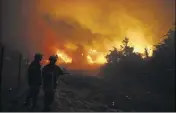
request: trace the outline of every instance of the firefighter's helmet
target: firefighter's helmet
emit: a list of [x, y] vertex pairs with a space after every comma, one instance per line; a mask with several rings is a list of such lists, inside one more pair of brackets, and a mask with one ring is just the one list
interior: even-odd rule
[[53, 56], [55, 55], [51, 56], [50, 55], [49, 60], [51, 62], [56, 62], [58, 58], [58, 56]]

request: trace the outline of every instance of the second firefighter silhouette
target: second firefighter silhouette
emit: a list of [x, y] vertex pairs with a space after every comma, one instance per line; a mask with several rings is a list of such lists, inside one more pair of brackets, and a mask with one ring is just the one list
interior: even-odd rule
[[44, 109], [42, 110], [47, 111], [50, 109], [50, 105], [51, 105], [54, 99], [54, 96], [57, 85], [57, 82], [59, 75], [63, 75], [63, 73], [60, 67], [56, 65], [56, 62], [58, 58], [57, 56], [50, 56], [49, 60], [50, 62], [50, 63], [43, 67], [42, 71], [43, 81], [43, 88], [45, 97], [44, 102]]

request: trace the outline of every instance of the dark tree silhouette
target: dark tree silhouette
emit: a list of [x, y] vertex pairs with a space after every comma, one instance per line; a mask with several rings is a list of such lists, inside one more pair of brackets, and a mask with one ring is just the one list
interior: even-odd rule
[[151, 71], [155, 74], [149, 78], [151, 79], [149, 80], [156, 81], [158, 82], [153, 82], [155, 90], [156, 91], [162, 92], [165, 93], [171, 93], [173, 94], [175, 86], [174, 83], [175, 85], [175, 28], [171, 28], [165, 36], [165, 38], [159, 44], [155, 45], [155, 49], [156, 48], [153, 52], [153, 56], [151, 58], [150, 63]]
[[146, 47], [144, 50], [144, 52], [145, 58], [148, 59], [149, 57], [149, 51]]
[[[117, 99], [117, 103], [120, 99], [116, 98], [119, 93], [123, 93], [125, 95], [132, 96], [135, 92], [135, 95], [141, 96], [140, 92], [141, 94], [142, 92], [144, 97], [139, 99], [140, 100], [134, 100], [140, 102], [142, 107], [143, 102], [141, 101], [144, 101], [146, 97], [145, 96], [149, 94], [151, 99], [147, 101], [152, 105], [144, 105], [145, 107], [149, 107], [150, 111], [174, 111], [175, 85], [175, 30], [175, 26], [174, 28], [169, 30], [162, 41], [158, 44], [154, 46], [156, 50], [153, 50], [153, 54], [150, 58], [149, 53], [149, 52], [147, 48], [144, 49], [144, 54], [145, 58], [142, 58], [142, 55], [134, 52], [134, 47], [129, 46], [129, 39], [125, 37], [125, 38], [122, 42], [121, 48], [119, 51], [118, 49], [114, 47], [114, 49], [109, 51], [111, 52], [106, 56], [107, 62], [102, 69], [102, 72], [104, 75], [105, 86], [103, 87], [108, 87], [109, 91], [105, 90], [104, 94], [105, 94], [108, 99], [112, 99], [116, 100]], [[156, 103], [155, 108], [151, 108], [153, 107], [152, 103]], [[155, 98], [156, 96], [157, 95], [159, 99]], [[122, 103], [118, 104], [121, 105]], [[168, 104], [163, 104], [166, 103]], [[140, 109], [139, 105], [138, 106]]]

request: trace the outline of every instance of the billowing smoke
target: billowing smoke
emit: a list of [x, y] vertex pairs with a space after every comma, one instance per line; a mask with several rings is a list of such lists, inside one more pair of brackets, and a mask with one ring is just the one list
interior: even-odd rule
[[[2, 25], [3, 33], [3, 41], [5, 44], [22, 52], [30, 57], [36, 52], [42, 52], [45, 56], [45, 58], [52, 54], [56, 54], [58, 51], [64, 53], [68, 57], [72, 59], [72, 62], [75, 62], [81, 59], [84, 64], [88, 59], [90, 64], [90, 62], [104, 62], [103, 56], [114, 46], [119, 47], [120, 43], [125, 36], [129, 38], [131, 42], [134, 46], [136, 52], [143, 52], [145, 47], [149, 47], [150, 48], [161, 40], [162, 36], [166, 33], [173, 23], [175, 19], [175, 0], [106, 0], [27, 0], [18, 0], [14, 1], [10, 0], [3, 0], [3, 21]], [[60, 57], [64, 56], [60, 53]]]

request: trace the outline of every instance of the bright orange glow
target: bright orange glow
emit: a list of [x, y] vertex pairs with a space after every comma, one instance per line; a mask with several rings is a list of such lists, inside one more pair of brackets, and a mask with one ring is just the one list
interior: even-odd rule
[[[86, 56], [87, 62], [89, 64], [104, 64], [106, 61], [105, 57], [103, 56], [106, 56], [102, 54], [97, 52], [95, 49], [91, 49], [89, 52], [89, 55]], [[72, 58], [67, 55], [67, 54], [60, 50], [57, 50], [56, 55], [61, 59], [59, 61], [63, 63], [69, 64], [72, 63]], [[84, 53], [83, 53], [80, 55], [84, 57]], [[95, 57], [94, 61], [93, 59], [92, 56], [93, 57]], [[48, 62], [48, 60], [44, 61], [47, 62]]]
[[65, 63], [71, 63], [72, 62], [72, 58], [71, 58], [63, 52], [59, 50], [58, 49], [57, 53], [56, 53], [61, 60], [62, 61]]
[[95, 53], [98, 52], [94, 49], [90, 49], [89, 53]]
[[41, 62], [42, 65], [45, 65], [49, 63], [49, 60], [47, 60], [43, 59]]
[[[102, 64], [106, 63], [106, 59], [105, 56], [107, 55], [102, 52], [98, 52], [98, 51], [94, 49], [90, 49], [88, 52], [89, 54], [88, 58], [89, 57], [88, 59], [90, 60], [91, 59], [91, 61], [89, 61], [89, 62], [97, 64]], [[93, 58], [92, 57], [94, 57], [94, 61]]]
[[98, 56], [95, 61], [97, 64], [103, 64], [107, 62], [106, 57], [105, 59], [105, 55], [101, 54], [103, 55], [98, 55]]
[[133, 42], [131, 43], [135, 43], [131, 45], [134, 46], [134, 52], [140, 53], [144, 54], [144, 50], [146, 47], [149, 51], [149, 56], [152, 56], [153, 52], [152, 54], [153, 46], [151, 44], [146, 41], [144, 33], [142, 30], [142, 28], [139, 30], [131, 29], [127, 30], [126, 35], [128, 37], [130, 37], [130, 43]]
[[[23, 0], [23, 13], [25, 16], [25, 22], [24, 31], [25, 36], [29, 37], [30, 41], [34, 47], [30, 51], [37, 50], [43, 50], [43, 53], [47, 54], [48, 56], [55, 53], [59, 56], [62, 62], [67, 63], [72, 63], [75, 65], [82, 67], [87, 64], [103, 64], [106, 62], [105, 55], [108, 54], [109, 50], [114, 48], [113, 46], [119, 49], [122, 41], [125, 37], [129, 37], [130, 45], [134, 47], [134, 52], [144, 53], [144, 48], [147, 48], [149, 51], [149, 55], [152, 56], [153, 45], [157, 44], [163, 36], [168, 30], [172, 25], [175, 20], [175, 0], [31, 0], [27, 2]], [[35, 40], [41, 37], [38, 42]], [[52, 49], [53, 46], [58, 49]], [[82, 45], [81, 47], [77, 46], [80, 44]]]
[[93, 64], [94, 63], [91, 56], [89, 54], [87, 57], [88, 63]]

